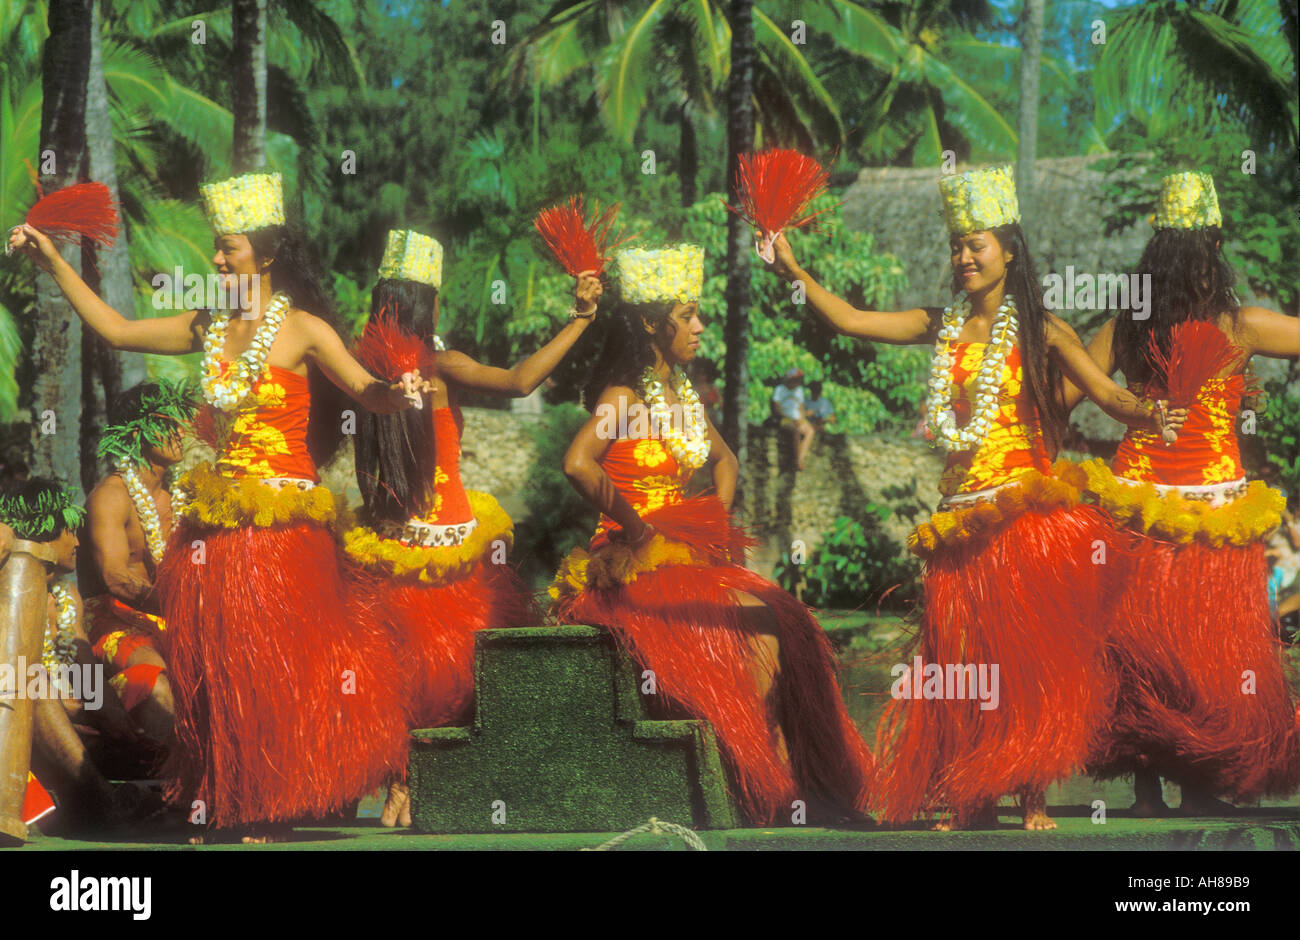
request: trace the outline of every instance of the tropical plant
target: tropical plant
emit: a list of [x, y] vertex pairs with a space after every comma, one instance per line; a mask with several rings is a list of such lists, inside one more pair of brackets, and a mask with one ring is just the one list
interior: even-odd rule
[[880, 524], [893, 514], [888, 506], [872, 503], [864, 507], [860, 520], [839, 516], [806, 560], [796, 564], [789, 552], [783, 553], [774, 573], [779, 584], [793, 592], [802, 580], [804, 602], [813, 606], [858, 609], [871, 605], [894, 610], [905, 608], [915, 601], [920, 572], [919, 562], [880, 529]]

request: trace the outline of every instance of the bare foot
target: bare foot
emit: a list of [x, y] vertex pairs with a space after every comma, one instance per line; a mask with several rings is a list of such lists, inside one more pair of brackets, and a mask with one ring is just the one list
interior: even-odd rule
[[387, 799], [380, 817], [381, 825], [390, 828], [397, 826], [407, 827], [411, 826], [409, 791], [407, 784], [395, 780], [390, 783]]
[[1025, 792], [1022, 799], [1023, 815], [1023, 826], [1024, 830], [1038, 831], [1051, 830], [1057, 828], [1057, 823], [1048, 816], [1045, 792], [1041, 791]]
[[245, 834], [240, 837], [241, 844], [270, 844], [293, 841], [293, 827], [281, 825], [271, 826], [269, 824], [266, 828]]

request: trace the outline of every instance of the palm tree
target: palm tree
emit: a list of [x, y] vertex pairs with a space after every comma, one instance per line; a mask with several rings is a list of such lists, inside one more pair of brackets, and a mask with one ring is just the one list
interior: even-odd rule
[[233, 112], [235, 116], [232, 155], [233, 168], [236, 174], [263, 168], [266, 163], [266, 147], [265, 142], [267, 113], [266, 0], [232, 0], [233, 48]]
[[[511, 53], [501, 77], [515, 89], [559, 86], [580, 70], [590, 69], [602, 116], [614, 137], [630, 147], [640, 120], [653, 99], [661, 98], [664, 90], [679, 128], [678, 169], [684, 206], [694, 201], [698, 168], [697, 126], [716, 116], [716, 97], [727, 85], [734, 42], [728, 4], [718, 0], [654, 0], [649, 4], [600, 0], [559, 0]], [[843, 137], [842, 121], [834, 100], [803, 53], [771, 19], [751, 5], [750, 28], [754, 34], [750, 106], [756, 110], [757, 126], [766, 142], [795, 144], [806, 150], [837, 148]]]
[[[741, 468], [736, 508], [743, 512], [747, 463], [748, 397], [748, 315], [750, 300], [751, 231], [748, 225], [733, 213], [729, 213], [726, 266], [727, 278], [727, 307], [724, 335], [726, 347], [723, 405], [723, 431], [736, 454]], [[740, 204], [735, 188], [739, 156], [753, 149], [755, 126], [753, 92], [755, 45], [755, 13], [753, 0], [732, 0], [729, 11], [732, 25], [732, 65], [728, 90], [728, 155], [727, 166], [728, 192], [734, 204]]]
[[[31, 472], [66, 481], [78, 480], [81, 474], [79, 437], [81, 418], [81, 326], [65, 298], [48, 275], [41, 273], [36, 278], [36, 315], [32, 359], [34, 370]], [[45, 43], [42, 65], [43, 92], [40, 136], [42, 153], [52, 155], [53, 165], [41, 159], [42, 183], [47, 192], [60, 189], [77, 181], [78, 170], [85, 148], [86, 89], [90, 55], [91, 0], [50, 0], [48, 16], [49, 35]], [[64, 248], [64, 255], [78, 270], [80, 266], [80, 244]]]
[[1108, 132], [1127, 117], [1142, 123], [1149, 137], [1182, 136], [1192, 127], [1212, 135], [1216, 127], [1234, 125], [1243, 128], [1252, 140], [1294, 148], [1297, 144], [1296, 62], [1294, 44], [1284, 35], [1287, 23], [1295, 24], [1294, 14], [1282, 11], [1270, 0], [1159, 0], [1123, 8], [1111, 24], [1096, 72], [1097, 125]]
[[1027, 0], [1023, 13], [1021, 39], [1022, 46], [1019, 121], [1018, 131], [1019, 143], [1017, 182], [1022, 209], [1027, 207], [1034, 186], [1034, 164], [1036, 156], [1039, 94], [1039, 71], [1043, 33], [1044, 8], [1043, 0]]

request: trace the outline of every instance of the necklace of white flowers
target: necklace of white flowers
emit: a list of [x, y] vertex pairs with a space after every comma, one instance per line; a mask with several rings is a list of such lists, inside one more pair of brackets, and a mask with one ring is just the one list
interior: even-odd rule
[[639, 394], [648, 407], [651, 426], [682, 469], [694, 470], [702, 467], [707, 460], [711, 447], [702, 404], [684, 371], [678, 366], [673, 368], [670, 377], [672, 388], [678, 400], [685, 427], [680, 429], [672, 422], [672, 408], [665, 399], [663, 383], [655, 373], [653, 367], [648, 367], [641, 377]]
[[75, 660], [75, 642], [72, 631], [76, 620], [76, 611], [75, 604], [69, 592], [60, 585], [53, 585], [50, 590], [56, 601], [56, 631], [53, 637], [48, 629], [44, 633], [42, 653], [42, 662], [47, 665], [70, 664]]
[[231, 316], [230, 311], [213, 311], [204, 341], [201, 384], [205, 401], [224, 411], [233, 411], [248, 394], [253, 384], [265, 371], [270, 349], [291, 305], [289, 295], [278, 291], [268, 304], [249, 348], [235, 360], [227, 374], [223, 377], [221, 371], [221, 360], [227, 327]]
[[952, 404], [952, 367], [955, 363], [950, 347], [959, 334], [970, 312], [970, 299], [964, 295], [958, 303], [945, 308], [932, 362], [927, 403], [927, 425], [939, 445], [950, 451], [966, 451], [978, 447], [992, 427], [999, 408], [998, 399], [1004, 363], [1013, 345], [1013, 338], [1018, 328], [1014, 298], [1007, 293], [996, 311], [989, 342], [985, 347], [976, 381], [971, 419], [964, 427], [958, 428]]
[[165, 540], [162, 535], [160, 519], [155, 501], [144, 485], [135, 466], [129, 461], [124, 460], [118, 463], [117, 471], [127, 488], [146, 536], [148, 550], [155, 564], [161, 561], [165, 546]]

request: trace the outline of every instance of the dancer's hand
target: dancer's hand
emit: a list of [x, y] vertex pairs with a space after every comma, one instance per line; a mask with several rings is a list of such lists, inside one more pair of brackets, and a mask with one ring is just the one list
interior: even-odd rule
[[1177, 440], [1177, 436], [1189, 414], [1189, 408], [1169, 408], [1167, 400], [1159, 400], [1156, 404], [1161, 426], [1162, 438], [1167, 444], [1171, 444]]
[[774, 259], [766, 266], [777, 275], [788, 282], [795, 280], [803, 275], [784, 234], [778, 234], [772, 244]]
[[44, 271], [51, 272], [53, 263], [60, 257], [57, 250], [49, 238], [31, 225], [24, 223], [11, 230], [6, 248], [6, 255], [18, 251]]
[[595, 313], [599, 300], [603, 293], [603, 285], [593, 269], [578, 273], [575, 285], [575, 312], [578, 317], [587, 318]]
[[611, 534], [611, 539], [615, 539], [632, 548], [638, 548], [647, 543], [654, 535], [656, 531], [652, 525], [642, 522], [640, 530], [634, 534], [625, 529], [618, 530]]

